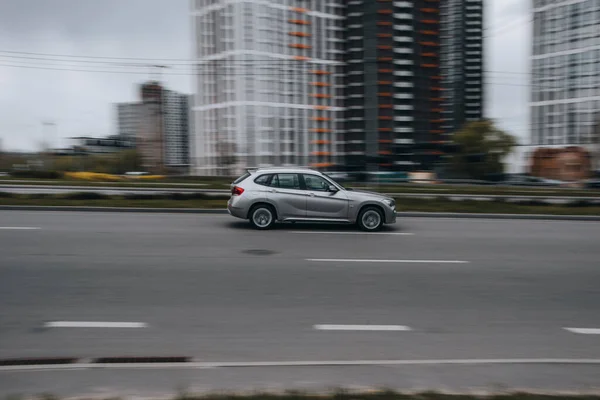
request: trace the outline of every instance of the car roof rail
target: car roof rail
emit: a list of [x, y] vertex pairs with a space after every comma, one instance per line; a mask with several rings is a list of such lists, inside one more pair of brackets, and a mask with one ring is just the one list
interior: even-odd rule
[[317, 170], [311, 167], [307, 166], [274, 166], [270, 167], [261, 167], [256, 170], [268, 170], [287, 169], [291, 169], [289, 170], [298, 169], [303, 169], [317, 171]]

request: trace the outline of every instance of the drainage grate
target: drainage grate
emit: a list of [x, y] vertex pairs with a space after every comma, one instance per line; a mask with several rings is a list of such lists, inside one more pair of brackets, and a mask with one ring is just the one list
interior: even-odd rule
[[79, 358], [32, 358], [30, 359], [0, 359], [0, 366], [7, 366], [46, 365], [56, 365], [73, 364], [78, 362]]
[[162, 357], [103, 357], [92, 360], [92, 363], [103, 364], [107, 364], [138, 363], [186, 363], [191, 361], [191, 357]]

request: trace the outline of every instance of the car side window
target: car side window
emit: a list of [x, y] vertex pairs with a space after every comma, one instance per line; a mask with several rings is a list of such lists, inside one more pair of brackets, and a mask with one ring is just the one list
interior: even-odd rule
[[319, 176], [307, 174], [303, 175], [306, 187], [307, 190], [328, 192], [329, 190], [330, 183], [321, 177]]
[[276, 174], [271, 181], [271, 185], [269, 186], [285, 189], [300, 189], [300, 184], [298, 174]]
[[269, 184], [273, 175], [269, 174], [265, 174], [267, 175], [262, 175], [257, 178], [256, 178], [254, 182], [257, 184], [265, 186], [269, 186]]

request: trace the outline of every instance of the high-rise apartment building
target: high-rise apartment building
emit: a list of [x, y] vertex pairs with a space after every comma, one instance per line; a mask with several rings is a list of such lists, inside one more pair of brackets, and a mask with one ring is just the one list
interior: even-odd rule
[[598, 143], [600, 138], [600, 62], [600, 0], [533, 0], [533, 50], [531, 60], [531, 144], [537, 146], [555, 146], [582, 145], [596, 152], [593, 145]]
[[442, 128], [448, 135], [448, 139], [467, 122], [481, 120], [484, 116], [484, 85], [483, 6], [484, 0], [447, 0], [440, 2], [441, 20], [440, 34], [441, 42], [441, 68], [443, 95], [444, 100], [442, 104], [444, 121]]
[[406, 171], [418, 169], [428, 169], [439, 154], [434, 145], [444, 140], [442, 105], [443, 101], [440, 61], [440, 2], [432, 0], [388, 1], [372, 1], [348, 0], [346, 12], [346, 122], [346, 159], [349, 168]]
[[163, 107], [164, 141], [165, 162], [166, 166], [170, 168], [185, 167], [189, 166], [189, 154], [190, 132], [189, 128], [190, 110], [190, 95], [180, 93], [170, 90], [164, 90]]
[[197, 73], [193, 122], [195, 126], [192, 173], [202, 175], [226, 174], [250, 166], [291, 165], [308, 165], [325, 168], [344, 162], [344, 119], [343, 107], [344, 85], [344, 10], [347, 0], [272, 0], [250, 1], [198, 0], [192, 2], [192, 17], [195, 35], [195, 49]]
[[157, 82], [146, 82], [139, 87], [140, 102], [126, 103], [120, 103], [116, 105], [118, 126], [117, 131], [120, 138], [134, 142], [142, 157], [145, 168], [155, 171], [187, 171], [189, 166], [190, 120], [190, 104], [191, 96], [166, 89]]
[[140, 103], [136, 102], [131, 102], [129, 103], [117, 103], [115, 106], [117, 121], [117, 135], [123, 140], [134, 142], [138, 133], [140, 121]]
[[346, 159], [349, 168], [401, 171], [431, 170], [443, 154], [445, 142], [451, 141], [451, 135], [467, 121], [482, 119], [483, 113], [483, 0], [446, 0], [376, 1], [348, 0], [346, 12], [346, 150]]

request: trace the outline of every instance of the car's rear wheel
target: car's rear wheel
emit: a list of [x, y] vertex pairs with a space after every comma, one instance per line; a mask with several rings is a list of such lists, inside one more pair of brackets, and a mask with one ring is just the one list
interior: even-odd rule
[[371, 232], [377, 231], [381, 229], [384, 223], [383, 216], [382, 212], [378, 208], [374, 207], [367, 207], [362, 209], [358, 217], [357, 223], [359, 228], [364, 231]]
[[271, 206], [263, 205], [258, 205], [251, 210], [249, 219], [251, 224], [255, 229], [262, 230], [266, 230], [272, 228], [275, 222], [275, 215], [274, 211]]

